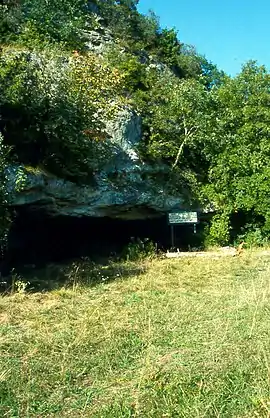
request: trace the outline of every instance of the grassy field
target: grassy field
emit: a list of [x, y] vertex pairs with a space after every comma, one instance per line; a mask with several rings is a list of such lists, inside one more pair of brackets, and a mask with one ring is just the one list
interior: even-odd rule
[[[105, 418], [130, 417], [154, 418], [183, 417], [189, 418], [202, 417], [270, 417], [270, 257], [255, 252], [246, 252], [240, 257], [217, 259], [152, 260], [134, 264], [126, 263], [97, 268], [88, 265], [72, 268], [70, 285], [47, 292], [25, 293], [19, 285], [20, 292], [0, 298], [1, 355], [0, 360], [0, 417], [68, 417], [72, 418], [89, 417]], [[84, 284], [78, 284], [77, 278], [84, 276]]]

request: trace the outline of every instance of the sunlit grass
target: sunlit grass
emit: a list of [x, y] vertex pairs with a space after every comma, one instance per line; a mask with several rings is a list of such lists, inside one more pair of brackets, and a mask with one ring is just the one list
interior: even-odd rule
[[84, 284], [79, 284], [79, 272], [71, 286], [46, 293], [22, 294], [1, 297], [0, 304], [1, 343], [0, 394], [1, 398], [0, 417], [96, 417], [100, 418], [125, 417], [270, 417], [270, 258], [253, 251], [238, 257], [211, 260], [206, 259], [156, 260], [136, 264], [114, 265], [100, 269], [101, 278], [97, 285], [88, 286], [84, 276]]

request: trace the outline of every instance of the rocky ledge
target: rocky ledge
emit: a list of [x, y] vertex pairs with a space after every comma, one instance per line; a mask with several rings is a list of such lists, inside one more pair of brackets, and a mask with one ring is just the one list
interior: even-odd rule
[[[142, 219], [160, 216], [176, 207], [183, 207], [184, 203], [183, 196], [174, 196], [167, 192], [169, 188], [166, 179], [169, 169], [165, 166], [152, 166], [141, 161], [136, 149], [141, 137], [141, 123], [140, 118], [135, 112], [123, 111], [114, 123], [109, 123], [107, 127], [108, 135], [112, 151], [111, 157], [100, 171], [93, 174], [93, 183], [80, 185], [54, 176], [42, 170], [25, 167], [8, 167], [9, 186], [13, 196], [11, 205], [15, 207], [29, 206], [33, 210], [44, 210], [49, 216], [96, 217], [107, 217], [123, 219]], [[22, 170], [25, 178], [24, 185], [20, 190], [16, 192], [15, 181], [18, 170]]]

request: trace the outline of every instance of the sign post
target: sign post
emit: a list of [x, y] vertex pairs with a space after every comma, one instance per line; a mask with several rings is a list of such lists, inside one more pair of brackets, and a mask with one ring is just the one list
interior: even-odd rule
[[168, 213], [168, 223], [171, 227], [171, 245], [173, 249], [174, 247], [175, 241], [174, 230], [174, 226], [176, 225], [193, 224], [194, 228], [194, 233], [196, 233], [196, 226], [198, 223], [198, 213], [195, 211], [187, 211], [181, 210], [183, 211], [176, 211]]
[[175, 225], [171, 224], [171, 245], [173, 249], [174, 247], [174, 226]]

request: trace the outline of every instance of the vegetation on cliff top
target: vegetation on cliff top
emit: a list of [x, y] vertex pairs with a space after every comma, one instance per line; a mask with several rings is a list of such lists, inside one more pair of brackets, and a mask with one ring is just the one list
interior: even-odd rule
[[[143, 123], [143, 136], [139, 151], [142, 158], [151, 161], [167, 163], [171, 167], [176, 188], [188, 187], [194, 197], [205, 207], [210, 207], [217, 212], [209, 232], [208, 242], [225, 243], [231, 238], [230, 230], [237, 217], [239, 235], [260, 233], [262, 238], [268, 235], [270, 227], [269, 190], [269, 164], [270, 76], [266, 69], [251, 61], [244, 65], [241, 73], [235, 78], [229, 77], [189, 46], [180, 42], [174, 29], [161, 28], [157, 17], [152, 12], [147, 16], [141, 15], [136, 8], [138, 1], [128, 0], [63, 1], [47, 0], [4, 0], [0, 7], [0, 131], [4, 139], [0, 146], [9, 147], [8, 161], [43, 167], [55, 174], [76, 181], [89, 182], [92, 171], [101, 167], [110, 152], [103, 140], [106, 120], [115, 117], [120, 109], [134, 109], [141, 114]], [[1, 151], [1, 167], [8, 163], [6, 153]], [[3, 182], [1, 195], [6, 196]], [[2, 219], [7, 217], [4, 209]]]

